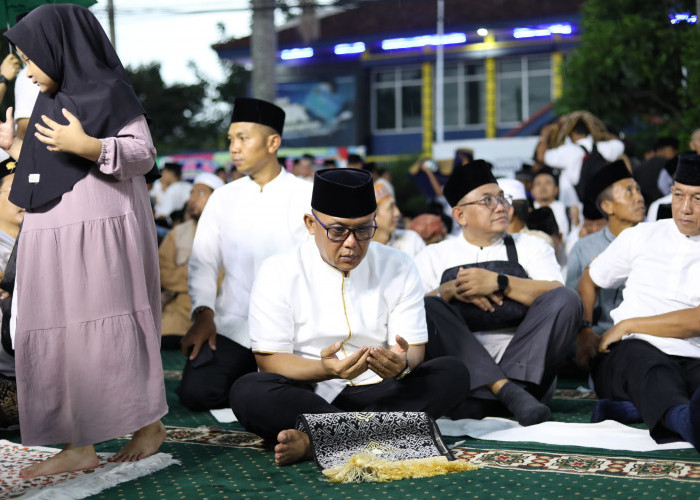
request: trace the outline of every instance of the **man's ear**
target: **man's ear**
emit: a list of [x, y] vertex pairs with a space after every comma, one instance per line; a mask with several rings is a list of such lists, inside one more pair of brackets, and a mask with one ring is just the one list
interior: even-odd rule
[[315, 235], [315, 220], [313, 216], [309, 214], [305, 214], [304, 217], [304, 223], [310, 235]]
[[267, 149], [269, 154], [275, 154], [281, 145], [281, 135], [274, 133], [276, 134], [270, 134], [267, 138]]
[[603, 211], [609, 217], [614, 214], [613, 213], [613, 202], [609, 200], [604, 200], [600, 202], [600, 207]]
[[466, 220], [466, 216], [462, 207], [456, 206], [452, 208], [452, 215], [455, 220], [457, 220], [460, 225], [460, 226], [465, 227], [467, 226]]

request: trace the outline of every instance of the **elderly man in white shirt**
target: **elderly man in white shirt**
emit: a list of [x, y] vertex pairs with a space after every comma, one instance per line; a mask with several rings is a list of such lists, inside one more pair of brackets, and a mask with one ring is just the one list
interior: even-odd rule
[[425, 343], [428, 339], [420, 278], [410, 256], [404, 252], [370, 241], [376, 230], [376, 204], [371, 174], [358, 169], [326, 169], [317, 172], [313, 189], [312, 210], [302, 218], [312, 239], [292, 252], [271, 257], [260, 268], [251, 296], [250, 315], [250, 338], [260, 372], [241, 377], [231, 389], [231, 405], [238, 419], [246, 429], [259, 435], [275, 446], [275, 462], [281, 465], [311, 458], [309, 435], [294, 429], [298, 415], [306, 413], [329, 413], [341, 411], [424, 411], [434, 418], [440, 417], [467, 394], [468, 372], [459, 359], [447, 357], [424, 362]]
[[643, 223], [622, 232], [591, 264], [581, 278], [579, 289], [583, 291], [615, 287], [625, 282], [622, 303], [610, 313], [615, 325], [603, 335], [599, 348], [602, 354], [594, 359], [592, 371], [596, 392], [601, 399], [594, 413], [595, 422], [606, 418], [633, 421], [636, 409], [657, 443], [681, 439], [690, 442], [700, 451], [700, 325], [675, 320], [700, 305], [700, 167], [700, 156], [692, 153], [680, 156], [673, 189], [672, 218], [650, 223]]
[[[549, 418], [549, 408], [540, 402], [550, 387], [579, 326], [582, 306], [576, 293], [563, 287], [563, 278], [552, 248], [539, 238], [522, 233], [507, 235], [509, 202], [492, 174], [488, 163], [478, 160], [455, 169], [445, 185], [444, 193], [453, 208], [453, 215], [463, 228], [462, 236], [429, 246], [415, 258], [427, 294], [426, 309], [430, 340], [427, 349], [428, 357], [452, 355], [463, 360], [470, 372], [470, 395], [452, 415], [456, 417], [480, 418], [504, 407], [523, 425], [533, 425]], [[521, 311], [517, 317], [504, 318], [504, 313], [512, 308]]]
[[[239, 376], [257, 369], [248, 334], [248, 312], [250, 293], [257, 270], [266, 258], [276, 253], [286, 251], [298, 245], [308, 238], [303, 222], [303, 214], [308, 210], [312, 185], [281, 169], [275, 154], [280, 146], [285, 115], [282, 109], [271, 103], [256, 99], [236, 98], [229, 131], [231, 157], [236, 168], [247, 176], [218, 188], [210, 197], [199, 220], [189, 263], [189, 294], [191, 299], [193, 325], [182, 340], [182, 351], [188, 358], [179, 390], [180, 402], [189, 409], [200, 410], [229, 407], [229, 388]], [[217, 284], [222, 267], [226, 272], [218, 295]]]

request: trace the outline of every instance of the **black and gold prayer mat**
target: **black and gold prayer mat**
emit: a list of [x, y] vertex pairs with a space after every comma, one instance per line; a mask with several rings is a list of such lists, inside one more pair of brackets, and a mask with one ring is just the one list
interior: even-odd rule
[[487, 450], [456, 445], [452, 450], [454, 457], [482, 467], [553, 472], [557, 473], [584, 474], [625, 477], [637, 479], [667, 479], [700, 482], [700, 461], [665, 460], [638, 458], [604, 457], [578, 454], [568, 454], [546, 453], [500, 449]]
[[[195, 428], [176, 426], [166, 426], [166, 437], [165, 442], [174, 443], [194, 444], [216, 446], [239, 448], [253, 448], [266, 449], [263, 445], [263, 439], [256, 435], [245, 431], [227, 429], [217, 426], [200, 426]], [[130, 439], [132, 435], [127, 435], [120, 439]]]
[[361, 453], [369, 453], [393, 462], [434, 457], [444, 457], [452, 461], [454, 458], [444, 443], [435, 422], [425, 412], [341, 412], [321, 414], [304, 414], [299, 416], [296, 427], [309, 436], [315, 460], [321, 469], [327, 469], [345, 464], [354, 455]]
[[413, 478], [423, 478], [478, 469], [475, 465], [462, 461], [456, 461], [443, 441], [435, 421], [424, 412], [347, 412], [299, 415], [296, 428], [309, 435], [314, 458], [325, 476], [332, 482], [354, 483], [365, 482], [382, 482]]

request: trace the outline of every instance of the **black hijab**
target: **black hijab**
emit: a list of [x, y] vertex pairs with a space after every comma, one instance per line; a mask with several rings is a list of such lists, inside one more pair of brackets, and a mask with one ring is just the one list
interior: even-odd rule
[[67, 192], [95, 166], [94, 162], [70, 153], [48, 151], [45, 145], [34, 137], [35, 125], [45, 115], [61, 124], [68, 124], [61, 109], [66, 109], [78, 118], [86, 134], [98, 138], [114, 137], [126, 124], [145, 112], [114, 49], [98, 21], [88, 9], [73, 4], [46, 4], [35, 9], [5, 33], [6, 37], [58, 85], [60, 89], [53, 95], [40, 93], [35, 103], [21, 151], [9, 200], [26, 210], [32, 210], [60, 197]]

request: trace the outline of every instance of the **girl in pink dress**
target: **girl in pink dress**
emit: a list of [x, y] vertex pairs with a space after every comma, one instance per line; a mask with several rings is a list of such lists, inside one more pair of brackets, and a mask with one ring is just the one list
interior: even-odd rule
[[134, 437], [113, 459], [119, 461], [139, 460], [156, 452], [166, 436], [161, 420], [167, 411], [160, 353], [160, 291], [156, 234], [144, 176], [154, 167], [155, 154], [144, 111], [113, 48], [91, 11], [68, 3], [38, 7], [5, 33], [27, 66], [27, 75], [41, 88], [24, 141], [15, 137], [11, 107], [0, 127], [0, 146], [18, 160], [10, 200], [27, 211], [17, 247], [17, 272], [14, 299], [16, 324], [14, 337], [22, 444], [31, 445], [67, 443], [63, 451], [45, 461], [22, 470], [23, 478], [93, 468], [99, 463], [93, 444], [134, 432]]

